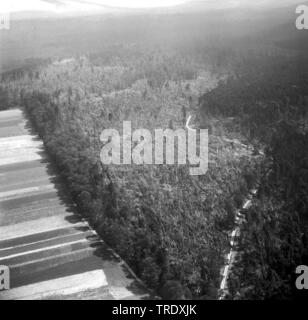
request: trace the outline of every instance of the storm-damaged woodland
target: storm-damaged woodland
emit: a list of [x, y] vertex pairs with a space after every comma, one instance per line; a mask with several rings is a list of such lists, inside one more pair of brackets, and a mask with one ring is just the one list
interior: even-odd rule
[[[4, 70], [0, 86], [0, 109], [22, 108], [44, 144], [78, 210], [90, 223], [108, 245], [123, 258], [145, 284], [162, 298], [181, 299], [189, 298], [218, 299], [223, 270], [230, 247], [230, 236], [237, 222], [235, 218], [239, 209], [245, 217], [236, 249], [236, 259], [228, 278], [228, 292], [225, 299], [294, 299], [297, 294], [294, 286], [296, 265], [308, 264], [307, 212], [308, 204], [308, 88], [307, 34], [298, 33], [289, 27], [293, 16], [281, 15], [281, 20], [271, 18], [274, 12], [258, 13], [254, 16], [256, 28], [247, 30], [245, 15], [228, 12], [202, 13], [144, 16], [73, 19], [63, 35], [60, 31], [65, 22], [60, 21], [56, 28], [49, 20], [36, 22], [40, 35], [53, 28], [52, 35], [27, 40], [26, 47], [30, 43], [40, 48], [35, 58], [28, 59], [22, 66]], [[209, 169], [205, 176], [190, 176], [188, 165], [103, 165], [100, 160], [101, 142], [99, 138], [102, 131], [109, 128], [121, 130], [123, 121], [131, 121], [133, 129], [183, 128], [190, 115], [193, 128], [209, 129]], [[30, 22], [16, 21], [15, 33], [21, 37], [24, 28], [29, 26]], [[253, 189], [257, 190], [248, 209], [242, 209], [245, 200]], [[16, 43], [7, 42], [6, 53], [16, 48]], [[15, 56], [15, 65], [20, 57]], [[78, 24], [78, 32], [73, 28]]]

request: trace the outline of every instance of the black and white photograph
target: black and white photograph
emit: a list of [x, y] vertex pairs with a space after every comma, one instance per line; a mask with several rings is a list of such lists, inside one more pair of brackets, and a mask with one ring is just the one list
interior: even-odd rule
[[308, 285], [308, 0], [0, 0], [0, 304], [9, 300], [101, 300], [100, 307], [110, 306], [104, 315], [141, 318], [174, 315], [201, 319], [201, 310], [214, 301], [217, 309], [228, 301], [276, 301], [307, 301]]

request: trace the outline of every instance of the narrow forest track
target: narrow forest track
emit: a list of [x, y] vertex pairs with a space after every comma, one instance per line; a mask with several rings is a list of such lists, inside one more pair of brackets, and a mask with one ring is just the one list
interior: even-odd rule
[[236, 261], [237, 252], [238, 238], [240, 237], [241, 229], [242, 224], [245, 222], [245, 215], [240, 211], [249, 209], [252, 203], [253, 196], [257, 193], [257, 189], [253, 189], [250, 193], [244, 204], [241, 209], [237, 210], [235, 220], [235, 227], [231, 233], [230, 242], [230, 251], [226, 258], [226, 262], [223, 268], [221, 284], [220, 285], [220, 291], [219, 300], [224, 300], [228, 293], [228, 279], [235, 261]]
[[[243, 224], [247, 221], [243, 212], [251, 207], [254, 196], [257, 194], [257, 188], [250, 190], [250, 191], [245, 200], [241, 208], [236, 211], [235, 220], [235, 226], [230, 236], [230, 250], [226, 257], [226, 261], [222, 269], [222, 278], [219, 289], [219, 293], [218, 300], [224, 300], [226, 296], [227, 296], [229, 292], [228, 287], [228, 279], [232, 271], [238, 253], [237, 249], [238, 245], [238, 240], [240, 236], [241, 232], [241, 228]], [[257, 155], [253, 156], [252, 153], [255, 149], [253, 147], [242, 143], [237, 139], [231, 140], [232, 139], [223, 138], [224, 141], [238, 145], [246, 149], [250, 153], [251, 157], [264, 157], [264, 152], [260, 150]]]
[[98, 236], [89, 226], [86, 221], [74, 213], [74, 206], [63, 191], [63, 187], [44, 151], [43, 143], [27, 127], [27, 122], [21, 110], [0, 111], [0, 265], [8, 266], [10, 270], [10, 290], [0, 291], [0, 300], [21, 299], [99, 299], [111, 300], [118, 299], [145, 299], [149, 297], [148, 292], [128, 267]]
[[[235, 220], [235, 226], [230, 236], [230, 249], [229, 253], [225, 257], [225, 263], [221, 270], [221, 280], [219, 289], [218, 294], [218, 300], [224, 300], [229, 293], [228, 286], [228, 280], [229, 276], [232, 271], [232, 268], [236, 260], [238, 240], [240, 236], [242, 224], [245, 222], [245, 217], [242, 211], [248, 209], [252, 204], [253, 197], [257, 194], [257, 189], [251, 189], [244, 202], [242, 207], [236, 211]], [[264, 156], [264, 153], [261, 149], [256, 156], [253, 156], [254, 147], [243, 143], [237, 139], [230, 139], [225, 136], [217, 136], [218, 139], [223, 143], [231, 144], [235, 147], [245, 150], [245, 155], [250, 157], [255, 157]], [[185, 126], [187, 130], [194, 130], [191, 126], [192, 115], [189, 115]]]

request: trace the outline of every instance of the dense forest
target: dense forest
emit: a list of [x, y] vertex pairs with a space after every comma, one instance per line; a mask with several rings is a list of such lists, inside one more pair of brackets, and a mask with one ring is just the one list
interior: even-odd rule
[[296, 297], [295, 276], [295, 270], [298, 265], [308, 265], [307, 228], [308, 186], [308, 67], [306, 55], [300, 55], [293, 58], [260, 59], [256, 61], [259, 67], [259, 73], [241, 73], [237, 79], [230, 79], [224, 84], [216, 88], [201, 98], [202, 108], [201, 112], [206, 120], [208, 114], [214, 115], [219, 118], [232, 117], [235, 123], [233, 127], [237, 127], [256, 147], [264, 149], [266, 158], [261, 171], [258, 193], [253, 205], [245, 211], [246, 221], [239, 242], [239, 254], [234, 271], [229, 283], [231, 296], [241, 299], [288, 299]]
[[[125, 38], [117, 31], [117, 43], [106, 43], [94, 52], [78, 53], [31, 61], [28, 65], [2, 74], [0, 85], [0, 110], [22, 107], [41, 138], [81, 215], [86, 217], [105, 242], [115, 250], [132, 268], [141, 280], [163, 298], [174, 299], [217, 299], [225, 257], [230, 248], [229, 237], [235, 225], [235, 215], [252, 189], [259, 188], [252, 206], [244, 212], [246, 219], [239, 240], [237, 261], [229, 278], [229, 299], [294, 299], [294, 272], [297, 265], [308, 264], [307, 212], [308, 202], [308, 113], [308, 63], [306, 55], [288, 49], [286, 43], [282, 45], [257, 38], [225, 38], [216, 43], [199, 30], [194, 37], [189, 38], [199, 25], [190, 25], [185, 25], [185, 37], [168, 44], [168, 37], [173, 38], [174, 30], [161, 41], [156, 33], [155, 41], [144, 40], [139, 34]], [[100, 151], [103, 146], [99, 138], [102, 130], [112, 128], [121, 130], [123, 120], [132, 120], [132, 129], [183, 128], [188, 116], [192, 116], [193, 127], [209, 129], [209, 169], [206, 175], [196, 177], [189, 175], [189, 167], [184, 165], [166, 166], [132, 165], [106, 166], [100, 162]], [[159, 21], [148, 27], [155, 29]]]
[[258, 161], [250, 156], [253, 151], [224, 138], [221, 126], [211, 132], [210, 145], [210, 160], [212, 164], [207, 175], [198, 177], [190, 176], [188, 166], [102, 166], [99, 157], [101, 146], [99, 136], [104, 128], [121, 128], [123, 120], [131, 119], [133, 128], [182, 128], [189, 114], [197, 114], [199, 98], [201, 94], [214, 88], [226, 76], [209, 72], [207, 66], [194, 57], [177, 51], [156, 50], [119, 47], [110, 49], [113, 53], [112, 58], [106, 53], [73, 58], [54, 62], [47, 66], [38, 67], [26, 72], [11, 72], [3, 76], [2, 95], [9, 107], [24, 107], [69, 187], [73, 199], [78, 205], [80, 212], [87, 217], [106, 242], [125, 259], [145, 283], [163, 296], [175, 298], [195, 296], [215, 298], [219, 287], [220, 271], [228, 245], [228, 232], [233, 228], [235, 211], [252, 186]]

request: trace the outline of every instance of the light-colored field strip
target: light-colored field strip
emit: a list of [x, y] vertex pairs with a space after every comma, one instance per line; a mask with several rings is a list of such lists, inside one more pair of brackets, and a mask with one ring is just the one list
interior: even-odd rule
[[50, 181], [50, 177], [45, 176], [37, 177], [39, 178], [26, 179], [23, 175], [21, 175], [18, 181], [18, 177], [17, 176], [15, 181], [6, 181], [2, 182], [2, 178], [0, 173], [0, 193], [12, 190], [21, 189], [22, 189], [21, 186], [25, 187], [25, 185], [28, 185], [27, 188], [32, 186], [31, 185], [39, 186], [45, 184], [46, 184], [46, 182]]
[[[42, 159], [42, 156], [38, 154], [32, 154], [28, 155], [22, 155], [8, 158], [0, 158], [0, 166], [6, 165], [19, 163], [24, 162], [29, 162]], [[1, 157], [1, 153], [0, 156]]]
[[84, 244], [89, 243], [88, 239], [84, 238], [76, 241], [59, 244], [51, 246], [49, 246], [33, 250], [23, 252], [11, 255], [1, 257], [0, 260], [0, 265], [2, 260], [10, 259], [22, 256], [26, 256], [30, 254], [35, 253], [42, 252], [46, 250], [56, 249], [67, 246], [70, 246], [74, 244], [81, 243], [79, 244], [84, 243]]
[[43, 192], [53, 190], [55, 190], [55, 188], [53, 184], [47, 184], [49, 185], [45, 185], [34, 187], [26, 188], [14, 190], [4, 192], [0, 192], [0, 201], [2, 201], [17, 198], [15, 197], [27, 195], [34, 193], [37, 194]]
[[0, 229], [1, 230], [0, 235], [0, 240], [7, 240], [29, 235], [60, 229], [68, 227], [83, 227], [85, 226], [84, 222], [73, 224], [65, 219], [65, 216], [53, 216], [46, 218], [19, 223], [14, 225], [2, 226]]
[[16, 149], [26, 147], [26, 148], [33, 147], [33, 148], [42, 147], [43, 145], [42, 141], [38, 140], [36, 137], [29, 135], [20, 135], [22, 136], [17, 136], [1, 138], [0, 141], [0, 149], [1, 149], [5, 148], [5, 150], [12, 149]]
[[7, 148], [3, 149], [2, 153], [3, 157], [9, 158], [13, 158], [16, 155], [20, 156], [21, 155], [25, 154], [29, 155], [32, 154], [36, 154], [40, 151], [37, 146], [29, 145], [28, 146], [16, 147]]
[[69, 295], [89, 290], [97, 289], [108, 285], [104, 271], [100, 269], [83, 273], [42, 282], [24, 286], [12, 289], [12, 290], [1, 293], [1, 299], [8, 300], [20, 300], [27, 299], [25, 300], [47, 299], [52, 296], [62, 296]]
[[[21, 222], [33, 220], [54, 215], [66, 214], [67, 213], [67, 209], [65, 206], [61, 205], [57, 205], [46, 207], [42, 207], [42, 203], [40, 203], [41, 208], [33, 208], [28, 210], [24, 210], [24, 207], [13, 210], [8, 210], [10, 214], [5, 214], [4, 212], [0, 210], [0, 226], [15, 223], [21, 223]], [[12, 223], [7, 223], [3, 224], [4, 222], [5, 221], [9, 221]]]
[[[54, 212], [56, 216], [58, 211], [60, 211], [65, 214], [67, 212], [67, 208], [63, 205], [61, 205], [58, 199], [58, 198], [53, 199], [58, 201], [59, 202], [53, 205], [43, 206], [44, 205], [49, 202], [44, 199], [44, 204], [43, 201], [36, 201], [35, 200], [34, 205], [30, 206], [23, 205], [19, 207], [12, 209], [7, 210], [8, 213], [9, 211], [9, 215], [6, 214], [2, 211], [0, 211], [0, 219], [5, 216], [8, 218], [12, 216], [19, 215], [24, 215], [26, 219], [27, 214], [28, 215], [30, 216], [39, 213], [41, 210], [42, 212], [47, 211]], [[1, 201], [0, 203], [0, 208], [1, 206]]]
[[122, 300], [126, 298], [134, 296], [133, 295], [133, 293], [127, 289], [128, 288], [121, 286], [123, 287], [110, 286], [108, 290], [115, 300]]
[[65, 240], [66, 238], [70, 238], [70, 237], [84, 234], [84, 231], [80, 231], [79, 233], [76, 229], [76, 233], [69, 234], [60, 236], [58, 236], [46, 239], [33, 242], [31, 242], [23, 244], [19, 244], [15, 246], [10, 247], [0, 248], [0, 253], [1, 255], [1, 251], [8, 251], [6, 250], [16, 249], [24, 247], [29, 247], [33, 245], [39, 244], [43, 244], [50, 241]]
[[2, 138], [0, 140], [0, 166], [19, 163], [24, 162], [33, 161], [42, 159], [42, 155], [40, 153], [43, 147], [43, 143], [32, 136], [28, 135], [21, 135], [23, 136], [18, 136]]
[[22, 111], [19, 109], [9, 109], [11, 110], [1, 111], [0, 114], [0, 123], [5, 120], [5, 121], [16, 118], [19, 119], [23, 118], [22, 115]]

